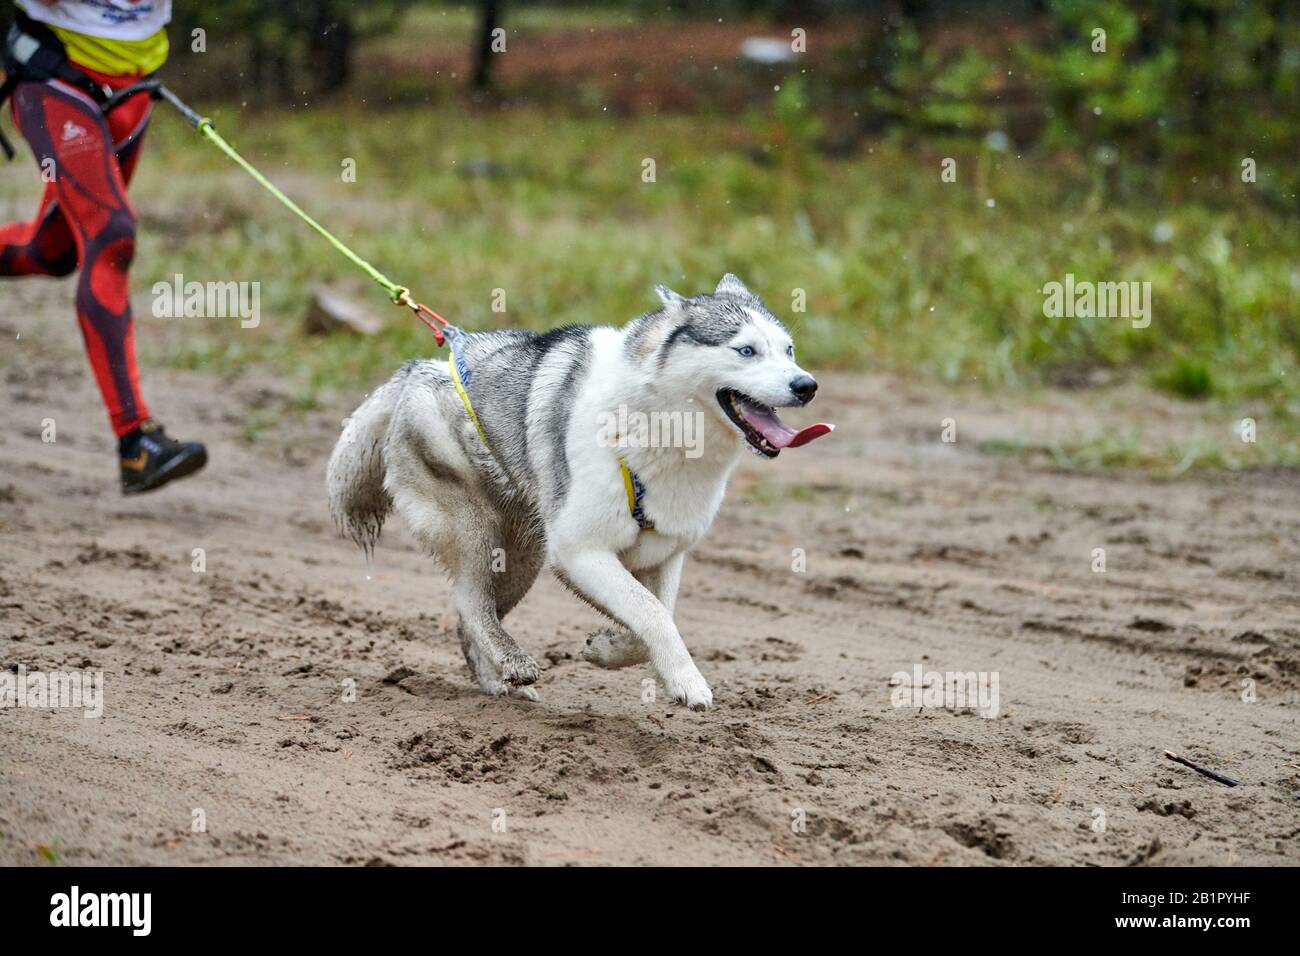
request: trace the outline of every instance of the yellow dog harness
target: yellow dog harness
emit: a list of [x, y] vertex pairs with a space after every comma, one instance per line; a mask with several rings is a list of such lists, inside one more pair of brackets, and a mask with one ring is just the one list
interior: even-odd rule
[[[630, 469], [623, 456], [619, 455], [619, 461], [630, 514], [643, 532], [653, 532], [655, 528], [654, 523], [645, 514], [643, 504], [645, 493], [645, 486]], [[452, 348], [448, 362], [449, 375], [469, 417], [485, 446], [491, 451], [491, 446], [484, 429], [472, 406], [465, 384], [469, 377], [469, 370]]]

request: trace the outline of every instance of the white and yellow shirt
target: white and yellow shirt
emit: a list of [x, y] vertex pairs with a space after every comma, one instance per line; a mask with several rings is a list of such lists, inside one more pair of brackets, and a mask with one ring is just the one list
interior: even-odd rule
[[51, 28], [67, 48], [69, 59], [75, 64], [107, 75], [131, 75], [152, 73], [163, 65], [169, 52], [169, 44], [165, 28], [171, 17], [171, 0], [63, 0], [50, 4], [35, 0], [16, 0], [17, 5], [32, 19]]

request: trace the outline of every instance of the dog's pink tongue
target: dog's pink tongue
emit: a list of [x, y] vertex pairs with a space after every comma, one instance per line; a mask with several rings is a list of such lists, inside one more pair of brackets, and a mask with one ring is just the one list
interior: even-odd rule
[[834, 430], [834, 426], [826, 423], [818, 423], [797, 431], [785, 425], [773, 411], [761, 410], [746, 406], [743, 413], [748, 423], [761, 433], [773, 447], [779, 449], [802, 446]]
[[790, 442], [788, 447], [799, 447], [834, 431], [835, 425], [828, 423], [817, 423], [806, 427], [798, 432]]

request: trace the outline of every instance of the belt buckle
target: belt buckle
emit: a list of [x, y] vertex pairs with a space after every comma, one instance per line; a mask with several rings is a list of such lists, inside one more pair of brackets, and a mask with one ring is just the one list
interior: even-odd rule
[[14, 26], [10, 31], [8, 39], [9, 50], [15, 62], [25, 67], [34, 55], [40, 50], [41, 46], [40, 42]]

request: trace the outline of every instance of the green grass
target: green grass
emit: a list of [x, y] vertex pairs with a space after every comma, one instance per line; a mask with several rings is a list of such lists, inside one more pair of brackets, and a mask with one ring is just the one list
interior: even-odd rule
[[1077, 440], [1046, 442], [1020, 438], [986, 440], [979, 444], [981, 452], [1039, 461], [1064, 471], [1092, 472], [1119, 469], [1142, 471], [1155, 478], [1176, 478], [1192, 470], [1239, 470], [1261, 466], [1284, 466], [1300, 468], [1300, 441], [1296, 440], [1294, 431], [1271, 442], [1262, 444], [1247, 443], [1226, 434], [1197, 434], [1181, 443], [1171, 443], [1149, 438], [1138, 428], [1117, 433], [1108, 431]]
[[52, 841], [48, 844], [36, 844], [34, 848], [43, 863], [52, 866], [56, 866], [61, 865], [61, 862], [58, 841]]
[[[1103, 367], [1178, 395], [1265, 411], [1273, 428], [1293, 434], [1300, 416], [1299, 232], [1291, 221], [1252, 202], [1246, 186], [1185, 188], [1176, 203], [1156, 194], [1109, 201], [1096, 177], [1050, 161], [974, 150], [958, 154], [958, 183], [940, 182], [939, 157], [884, 143], [850, 160], [828, 160], [809, 147], [786, 102], [742, 120], [710, 116], [577, 116], [524, 107], [472, 112], [451, 105], [388, 112], [343, 104], [310, 112], [215, 109], [214, 118], [236, 147], [362, 254], [449, 318], [469, 328], [623, 322], [657, 304], [651, 287], [661, 281], [685, 293], [709, 290], [725, 271], [738, 272], [793, 327], [802, 357], [811, 368], [907, 369], [948, 382], [1002, 390], [1031, 387], [1062, 367]], [[407, 358], [434, 353], [432, 336], [209, 146], [164, 112], [157, 118], [133, 194], [144, 223], [136, 270], [137, 294], [178, 271], [191, 280], [259, 280], [263, 324], [247, 331], [234, 320], [143, 320], [140, 345], [155, 360], [222, 373], [256, 362], [280, 368], [302, 407], [312, 407], [323, 390], [367, 391]], [[1151, 281], [1153, 321], [1143, 330], [1124, 319], [1047, 318], [1039, 288], [1069, 273], [1080, 279]], [[340, 284], [389, 320], [377, 337], [308, 338], [299, 331], [310, 286]], [[24, 211], [35, 203], [35, 176], [9, 176], [0, 181], [0, 210]], [[345, 157], [357, 160], [357, 183], [340, 181]], [[500, 175], [465, 175], [475, 161], [489, 161]], [[640, 180], [646, 157], [658, 164], [655, 184]], [[494, 289], [505, 290], [507, 312], [490, 310]], [[796, 289], [806, 292], [807, 311], [791, 311]]]

